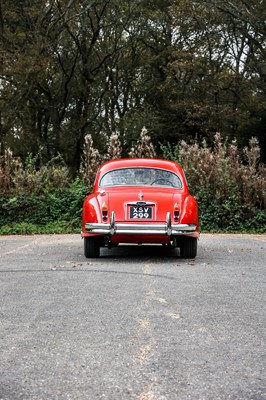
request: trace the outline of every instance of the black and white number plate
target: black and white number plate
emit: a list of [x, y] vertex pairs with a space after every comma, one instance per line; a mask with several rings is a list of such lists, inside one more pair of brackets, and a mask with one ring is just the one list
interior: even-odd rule
[[152, 217], [152, 207], [146, 206], [131, 206], [130, 209], [130, 218], [133, 219], [151, 219]]

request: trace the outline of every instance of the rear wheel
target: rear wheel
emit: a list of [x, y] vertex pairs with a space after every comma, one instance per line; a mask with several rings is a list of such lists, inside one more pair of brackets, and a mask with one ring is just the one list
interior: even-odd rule
[[183, 237], [183, 238], [180, 249], [180, 254], [182, 258], [187, 258], [192, 259], [190, 258], [195, 258], [197, 254], [197, 238], [187, 237]]
[[100, 256], [100, 241], [98, 237], [84, 237], [84, 254], [86, 258], [96, 258]]

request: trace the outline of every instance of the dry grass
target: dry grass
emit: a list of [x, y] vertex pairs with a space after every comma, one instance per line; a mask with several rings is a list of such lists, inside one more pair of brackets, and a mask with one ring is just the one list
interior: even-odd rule
[[[191, 192], [196, 196], [199, 204], [201, 221], [203, 229], [208, 231], [213, 230], [247, 231], [266, 232], [266, 166], [260, 162], [260, 148], [257, 138], [251, 138], [248, 146], [243, 149], [239, 148], [236, 141], [226, 142], [218, 132], [209, 146], [204, 139], [201, 143], [196, 142], [191, 144], [182, 141], [175, 146], [161, 146], [164, 158], [173, 160], [181, 164], [185, 171]], [[33, 194], [46, 193], [51, 189], [66, 188], [71, 182], [68, 170], [59, 159], [42, 166], [38, 157], [29, 156], [27, 161], [23, 164], [19, 158], [14, 157], [11, 150], [7, 149], [0, 158], [0, 195], [9, 196], [16, 196], [22, 193], [29, 193]], [[96, 172], [100, 164], [104, 161], [121, 157], [122, 151], [121, 143], [117, 134], [112, 134], [107, 142], [107, 152], [105, 156], [101, 156], [98, 150], [94, 148], [91, 136], [87, 135], [85, 140], [82, 160], [79, 173], [82, 179], [90, 188], [93, 184]], [[144, 128], [140, 135], [139, 143], [128, 156], [147, 157], [153, 158], [155, 154], [154, 147]]]
[[10, 149], [6, 149], [0, 159], [0, 195], [12, 194], [16, 195], [22, 192], [29, 193], [38, 193], [48, 189], [50, 187], [58, 188], [63, 187], [70, 182], [69, 173], [68, 169], [64, 166], [57, 166], [52, 162], [48, 164], [37, 167], [37, 156], [34, 160], [30, 155], [24, 165], [21, 161], [19, 157], [14, 157], [12, 152]]
[[225, 198], [232, 195], [232, 190], [237, 196], [239, 201], [251, 207], [257, 207], [264, 210], [266, 206], [266, 169], [264, 164], [260, 163], [260, 148], [257, 138], [252, 138], [249, 143], [249, 147], [245, 147], [242, 151], [238, 148], [236, 140], [229, 143], [223, 142], [220, 134], [218, 132], [214, 138], [213, 147], [208, 147], [205, 140], [201, 146], [197, 143], [190, 145], [182, 140], [179, 146], [179, 161], [183, 167], [187, 175], [190, 185], [194, 188], [202, 188], [214, 196]]

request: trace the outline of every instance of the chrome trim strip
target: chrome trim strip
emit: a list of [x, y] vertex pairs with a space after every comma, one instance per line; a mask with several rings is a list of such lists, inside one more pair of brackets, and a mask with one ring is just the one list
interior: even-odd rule
[[115, 219], [115, 215], [114, 210], [111, 214], [110, 227], [110, 234], [113, 235], [115, 234], [116, 230]]
[[[126, 202], [126, 205], [134, 206], [138, 206], [138, 204], [136, 204], [140, 201], [137, 200], [136, 201], [128, 202]], [[155, 207], [155, 203], [153, 202], [144, 201], [142, 202], [146, 204], [143, 204], [143, 206], [149, 205], [148, 206], [154, 205]]]
[[167, 212], [166, 217], [166, 232], [168, 236], [170, 236], [172, 232], [171, 221], [171, 217], [170, 212]]

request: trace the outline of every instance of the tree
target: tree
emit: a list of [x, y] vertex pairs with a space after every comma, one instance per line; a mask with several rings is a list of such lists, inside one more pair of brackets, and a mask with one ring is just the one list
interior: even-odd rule
[[[128, 21], [131, 8], [126, 6], [121, 9], [117, 0], [92, 1], [89, 5], [82, 1], [65, 3], [60, 1], [36, 2], [32, 5], [17, 3], [10, 0], [5, 6], [3, 19], [9, 21], [3, 32], [3, 43], [7, 44], [5, 49], [6, 61], [0, 79], [6, 83], [6, 98], [10, 95], [9, 106], [12, 102], [10, 93], [16, 91], [14, 111], [12, 130], [8, 124], [9, 117], [2, 117], [1, 123], [6, 125], [2, 130], [2, 141], [4, 131], [7, 142], [25, 143], [25, 147], [19, 150], [22, 154], [28, 151], [36, 152], [36, 147], [43, 146], [44, 152], [48, 158], [60, 152], [66, 161], [75, 171], [79, 165], [83, 142], [89, 128], [100, 146], [99, 133], [102, 129], [104, 109], [103, 98], [110, 93], [110, 86], [107, 78], [116, 62], [119, 52], [125, 47], [124, 28]], [[3, 105], [1, 109], [1, 117], [4, 111]], [[10, 66], [15, 59], [15, 66]]]
[[257, 135], [266, 147], [263, 131], [266, 117], [265, 74], [265, 9], [263, 1], [230, 0], [179, 0], [132, 1], [124, 0], [72, 0], [24, 1], [6, 0], [0, 3], [0, 36], [1, 40], [0, 87], [0, 139], [2, 152], [10, 146], [15, 154], [25, 158], [28, 152], [35, 154], [42, 151], [42, 160], [49, 160], [59, 153], [75, 175], [79, 167], [86, 135], [91, 134], [95, 145], [101, 154], [106, 154], [109, 140], [113, 132], [119, 135], [124, 157], [138, 139], [140, 130], [145, 126], [152, 136], [152, 142], [175, 143], [181, 139], [191, 141], [198, 137], [205, 137], [211, 143], [212, 137], [217, 131], [230, 138], [237, 137], [239, 143], [245, 145], [251, 136]]

